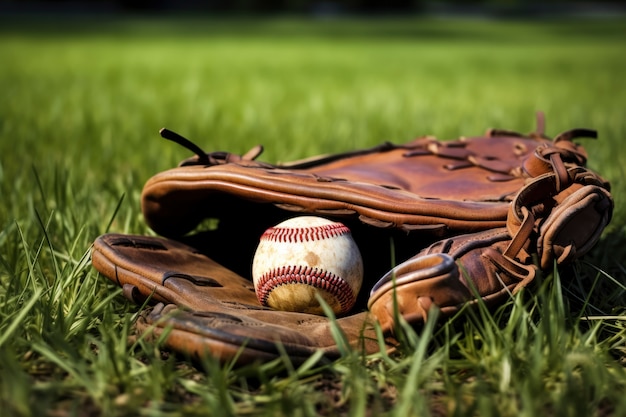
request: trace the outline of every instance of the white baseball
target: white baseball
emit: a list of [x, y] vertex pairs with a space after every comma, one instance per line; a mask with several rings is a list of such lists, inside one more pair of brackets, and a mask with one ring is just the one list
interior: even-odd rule
[[318, 293], [337, 315], [348, 312], [354, 305], [363, 280], [363, 264], [361, 255], [349, 229], [343, 224], [319, 217], [303, 216], [287, 220], [265, 231], [261, 238], [253, 260], [252, 273], [255, 290], [261, 304], [280, 310], [321, 314], [325, 313], [316, 297]]

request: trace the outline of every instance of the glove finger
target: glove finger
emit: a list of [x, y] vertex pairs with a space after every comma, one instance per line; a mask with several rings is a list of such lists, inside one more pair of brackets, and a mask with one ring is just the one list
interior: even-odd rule
[[372, 290], [369, 303], [369, 307], [385, 331], [393, 331], [397, 315], [401, 316], [411, 324], [415, 325], [423, 323], [426, 319], [430, 308], [437, 307], [443, 317], [451, 316], [467, 304], [475, 304], [480, 297], [487, 305], [501, 304], [503, 300], [533, 280], [536, 272], [536, 266], [523, 264], [502, 255], [511, 239], [505, 227], [493, 230], [458, 236], [438, 242], [393, 269], [378, 282]]
[[541, 228], [542, 239], [538, 240], [538, 251], [541, 255], [541, 268], [548, 268], [554, 260], [559, 264], [571, 262], [587, 253], [597, 242], [610, 220], [612, 209], [612, 201], [605, 189], [594, 186], [588, 186], [577, 191], [566, 199], [563, 203], [552, 212]]
[[[286, 355], [293, 364], [303, 363], [318, 350], [322, 351], [324, 357], [331, 360], [340, 357], [343, 349], [357, 349], [365, 353], [373, 353], [380, 350], [380, 346], [374, 338], [373, 321], [366, 312], [339, 319], [333, 325], [328, 318], [303, 314], [272, 311], [244, 311], [235, 309], [221, 308], [217, 311], [191, 311], [182, 309], [172, 304], [165, 305], [160, 303], [153, 308], [141, 314], [136, 324], [139, 331], [156, 340], [166, 333], [165, 346], [195, 359], [199, 359], [208, 355], [222, 362], [235, 361], [237, 365], [243, 365], [253, 362], [265, 362]], [[332, 329], [335, 325], [344, 334], [345, 340], [335, 340]], [[386, 338], [387, 349], [392, 351], [396, 343], [392, 338]]]
[[[317, 350], [317, 344], [304, 332], [299, 332], [283, 326], [263, 322], [241, 314], [234, 315], [222, 311], [218, 312], [204, 311], [205, 312], [183, 310], [172, 304], [164, 305], [160, 303], [152, 309], [141, 315], [137, 322], [138, 329], [154, 338], [159, 338], [164, 332], [168, 333], [165, 344], [169, 347], [195, 359], [199, 359], [208, 355], [222, 362], [234, 360], [240, 365], [258, 361], [265, 362], [276, 358], [284, 352], [295, 363], [303, 362]], [[330, 350], [326, 355], [331, 357], [337, 352]]]
[[[569, 169], [561, 182], [556, 174], [543, 175], [529, 182], [518, 194], [511, 204], [507, 225], [510, 234], [514, 237], [515, 247], [538, 252], [541, 269], [550, 268], [555, 260], [558, 264], [570, 263], [587, 253], [597, 242], [611, 219], [614, 206], [608, 183], [596, 174], [581, 167]], [[531, 241], [536, 240], [536, 250], [528, 247]]]
[[[207, 297], [221, 302], [239, 304], [245, 306], [259, 306], [252, 283], [218, 264], [190, 247], [175, 241], [153, 237], [116, 234], [105, 234], [95, 240], [92, 252], [92, 263], [97, 270], [121, 286], [127, 288], [126, 293], [144, 298], [151, 297], [155, 301], [175, 304], [188, 309], [201, 311], [205, 309]], [[140, 298], [135, 302], [143, 302]], [[135, 290], [129, 291], [133, 286]]]

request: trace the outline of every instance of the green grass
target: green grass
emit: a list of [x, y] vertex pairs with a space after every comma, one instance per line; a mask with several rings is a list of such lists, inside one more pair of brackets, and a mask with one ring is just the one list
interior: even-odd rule
[[[623, 20], [542, 21], [538, 22], [422, 19], [317, 21], [291, 19], [241, 20], [45, 20], [1, 22], [0, 27], [0, 409], [3, 416], [182, 415], [365, 415], [598, 416], [626, 414], [626, 326], [624, 281], [626, 274], [623, 143], [626, 136], [625, 40]], [[545, 110], [549, 135], [577, 126], [598, 129], [600, 140], [586, 142], [591, 167], [611, 181], [616, 207], [613, 221], [595, 251], [571, 270], [549, 275], [496, 312], [469, 311], [440, 326], [429, 324], [421, 331], [407, 331], [404, 349], [397, 356], [349, 354], [334, 364], [309, 364], [295, 369], [283, 361], [240, 369], [204, 362], [205, 371], [135, 335], [132, 325], [138, 307], [125, 302], [118, 289], [91, 269], [88, 255], [91, 242], [102, 232], [150, 233], [139, 212], [139, 196], [145, 180], [190, 155], [187, 151], [157, 137], [158, 129], [164, 125], [196, 141], [202, 148], [243, 153], [258, 142], [267, 148], [261, 159], [274, 162], [374, 145], [386, 140], [401, 142], [426, 133], [443, 138], [480, 134], [488, 127], [532, 131], [535, 111]]]

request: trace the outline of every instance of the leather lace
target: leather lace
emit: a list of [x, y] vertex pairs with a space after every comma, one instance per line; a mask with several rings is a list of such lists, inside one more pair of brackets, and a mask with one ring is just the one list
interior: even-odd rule
[[162, 128], [159, 132], [162, 137], [168, 140], [170, 140], [186, 148], [197, 155], [197, 159], [193, 161], [187, 160], [181, 165], [219, 165], [242, 161], [251, 161], [256, 159], [263, 151], [263, 147], [260, 145], [255, 146], [243, 155], [239, 155], [227, 152], [215, 152], [207, 153], [196, 144], [190, 140], [166, 128]]

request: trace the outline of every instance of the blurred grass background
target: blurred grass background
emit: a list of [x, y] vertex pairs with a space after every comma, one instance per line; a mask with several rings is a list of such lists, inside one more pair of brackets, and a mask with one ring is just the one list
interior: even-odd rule
[[[179, 18], [87, 18], [77, 19], [3, 19], [0, 25], [0, 344], [0, 384], [4, 409], [15, 415], [169, 415], [206, 410], [211, 404], [226, 413], [306, 415], [326, 410], [318, 398], [319, 378], [302, 381], [300, 373], [276, 380], [255, 369], [265, 389], [248, 387], [241, 374], [215, 369], [209, 378], [150, 347], [127, 345], [126, 337], [135, 310], [89, 268], [87, 253], [94, 238], [107, 230], [129, 233], [150, 233], [141, 217], [138, 198], [145, 180], [190, 155], [188, 151], [159, 138], [158, 128], [165, 126], [195, 141], [207, 151], [220, 150], [242, 153], [258, 143], [267, 148], [261, 160], [276, 162], [370, 146], [388, 140], [400, 143], [428, 133], [443, 139], [482, 134], [489, 126], [528, 132], [535, 128], [535, 111], [545, 111], [549, 136], [577, 126], [598, 129], [600, 140], [585, 140], [590, 166], [611, 181], [617, 209], [602, 242], [581, 268], [592, 271], [594, 313], [612, 317], [581, 331], [551, 322], [567, 342], [550, 344], [512, 332], [505, 341], [512, 345], [487, 348], [470, 345], [485, 335], [480, 323], [448, 338], [448, 344], [431, 356], [427, 372], [443, 375], [425, 389], [421, 378], [409, 380], [411, 361], [363, 367], [349, 361], [330, 369], [337, 377], [320, 386], [338, 395], [338, 410], [354, 415], [365, 408], [387, 410], [402, 390], [427, 390], [427, 396], [401, 402], [399, 410], [438, 414], [518, 415], [520, 405], [529, 416], [562, 405], [569, 415], [625, 411], [623, 399], [612, 391], [624, 388], [626, 378], [619, 361], [624, 359], [623, 292], [625, 256], [623, 139], [626, 135], [626, 53], [626, 22], [622, 19], [581, 19], [517, 20], [408, 18], [313, 20], [298, 18], [235, 19]], [[536, 355], [520, 364], [520, 385], [503, 385], [506, 362], [494, 359], [524, 347], [513, 342], [520, 337], [537, 349]], [[579, 354], [581, 373], [562, 374], [558, 357]], [[527, 368], [545, 355], [545, 367]], [[514, 326], [525, 326], [525, 318], [520, 315]], [[495, 339], [499, 322], [488, 332]], [[361, 375], [363, 386], [350, 380]]]

